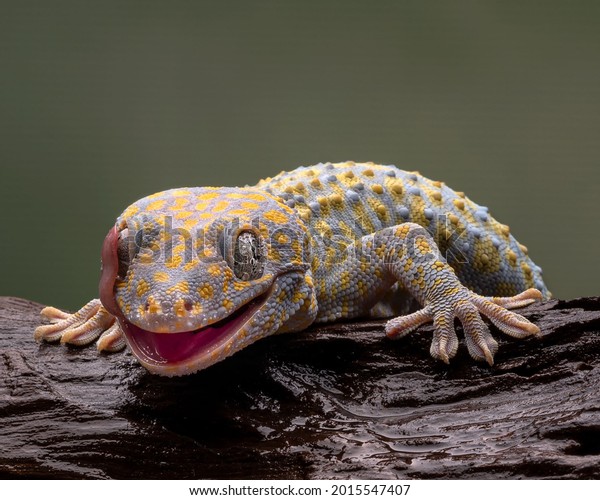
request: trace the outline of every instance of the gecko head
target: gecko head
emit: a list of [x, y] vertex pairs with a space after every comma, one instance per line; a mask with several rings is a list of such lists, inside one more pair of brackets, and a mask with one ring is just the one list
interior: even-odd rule
[[308, 260], [305, 228], [293, 211], [268, 194], [252, 188], [186, 188], [165, 191], [140, 200], [126, 209], [106, 237], [102, 252], [103, 268], [100, 283], [100, 297], [105, 308], [117, 317], [131, 351], [150, 372], [169, 376], [193, 373], [217, 362], [259, 339], [277, 332], [304, 328], [316, 316], [316, 304]]

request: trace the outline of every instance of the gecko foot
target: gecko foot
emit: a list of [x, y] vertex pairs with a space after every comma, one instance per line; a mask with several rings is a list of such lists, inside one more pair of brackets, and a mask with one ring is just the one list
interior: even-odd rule
[[483, 297], [463, 287], [456, 290], [454, 295], [439, 297], [428, 301], [422, 309], [414, 313], [390, 320], [386, 325], [386, 334], [391, 338], [401, 338], [423, 324], [433, 321], [434, 331], [430, 352], [433, 357], [447, 363], [456, 354], [458, 347], [458, 340], [454, 327], [454, 319], [458, 318], [463, 326], [467, 348], [472, 358], [479, 361], [485, 361], [492, 367], [494, 360], [494, 356], [499, 346], [482, 319], [481, 314], [489, 318], [492, 323], [504, 333], [515, 338], [522, 338], [541, 335], [539, 328], [521, 315], [506, 309], [520, 307], [542, 299], [542, 295], [537, 289], [530, 289], [513, 297]]
[[98, 299], [93, 299], [75, 313], [71, 314], [52, 307], [46, 307], [41, 311], [41, 315], [49, 320], [51, 324], [37, 327], [34, 333], [34, 338], [38, 341], [54, 342], [60, 340], [60, 343], [81, 346], [87, 345], [98, 339], [97, 346], [98, 350], [112, 352], [119, 351], [125, 347], [124, 335], [114, 317], [106, 310]]

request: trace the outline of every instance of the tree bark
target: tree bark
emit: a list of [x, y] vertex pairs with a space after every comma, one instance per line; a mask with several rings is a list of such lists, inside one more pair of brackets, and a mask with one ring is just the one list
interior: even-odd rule
[[226, 360], [193, 376], [171, 379], [149, 375], [128, 352], [104, 355], [91, 348], [77, 348], [36, 343], [32, 336], [42, 306], [24, 299], [0, 297], [0, 478], [208, 478], [219, 479], [390, 478], [600, 478], [600, 297], [550, 302], [527, 307], [521, 312], [541, 327], [544, 338], [519, 341], [508, 339], [491, 327], [501, 346], [493, 369], [470, 360], [464, 344], [449, 367], [428, 357], [431, 328], [425, 327], [405, 339], [391, 341], [383, 335], [383, 321], [332, 324], [263, 340]]

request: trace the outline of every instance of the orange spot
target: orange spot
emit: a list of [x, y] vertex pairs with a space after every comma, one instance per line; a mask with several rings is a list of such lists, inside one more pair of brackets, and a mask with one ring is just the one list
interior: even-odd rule
[[175, 202], [173, 204], [170, 208], [173, 210], [180, 210], [186, 206], [189, 202], [187, 198], [176, 198]]
[[123, 216], [124, 218], [128, 218], [134, 215], [139, 212], [140, 209], [137, 206], [133, 205], [129, 207], [124, 211]]
[[165, 263], [165, 266], [171, 269], [178, 268], [181, 264], [184, 258], [180, 255], [176, 255], [169, 261]]
[[190, 229], [197, 225], [198, 223], [198, 219], [196, 218], [190, 218], [186, 220], [183, 225], [186, 229]]
[[264, 218], [272, 222], [279, 224], [283, 224], [287, 222], [288, 222], [288, 217], [284, 214], [278, 211], [274, 210], [266, 211], [263, 215]]
[[251, 283], [247, 281], [234, 281], [233, 284], [233, 288], [237, 291], [241, 291], [251, 286]]
[[186, 263], [183, 267], [185, 271], [190, 271], [196, 267], [197, 265], [197, 261], [193, 261]]
[[189, 292], [189, 285], [187, 281], [182, 281], [174, 285], [166, 290], [166, 293], [171, 294], [179, 292], [183, 294], [188, 294]]
[[140, 263], [143, 264], [151, 264], [153, 261], [153, 254], [149, 252], [140, 252], [137, 257]]
[[175, 197], [186, 196], [190, 195], [191, 193], [189, 189], [178, 189], [171, 192], [171, 195]]
[[460, 210], [464, 210], [465, 206], [465, 204], [463, 200], [461, 200], [455, 199], [454, 201], [453, 199], [453, 204]]
[[408, 233], [410, 229], [409, 227], [405, 225], [402, 225], [396, 229], [395, 235], [398, 237], [405, 237]]
[[247, 197], [247, 195], [242, 193], [228, 193], [226, 196], [227, 198], [232, 199], [246, 199]]
[[215, 264], [210, 264], [207, 269], [208, 273], [212, 275], [213, 276], [220, 276], [221, 272], [221, 268], [219, 265]]
[[287, 235], [283, 234], [279, 234], [278, 236], [277, 234], [277, 242], [282, 245], [289, 243], [289, 238]]
[[201, 194], [196, 197], [200, 200], [207, 201], [213, 200], [214, 199], [220, 197], [220, 194], [215, 192], [209, 192]]
[[183, 299], [180, 299], [176, 300], [173, 306], [173, 310], [178, 317], [183, 317], [186, 315], [186, 311], [185, 304]]
[[151, 314], [156, 314], [161, 312], [161, 308], [159, 304], [154, 298], [154, 297], [150, 296], [147, 301], [148, 305], [148, 313]]
[[209, 284], [204, 284], [203, 286], [198, 288], [199, 293], [202, 298], [207, 300], [212, 298], [214, 294], [214, 290], [212, 286]]
[[236, 210], [232, 210], [228, 211], [228, 214], [231, 215], [235, 215], [242, 216], [247, 215], [247, 210], [239, 209], [234, 209]]
[[146, 208], [146, 210], [153, 211], [159, 210], [165, 206], [166, 202], [165, 200], [157, 200], [155, 201], [150, 203]]
[[246, 195], [246, 198], [251, 200], [258, 201], [266, 201], [267, 198], [263, 195], [256, 193], [251, 193]]
[[341, 195], [337, 193], [333, 193], [335, 194], [331, 194], [329, 197], [330, 202], [334, 204], [341, 204], [343, 200]]
[[217, 202], [212, 208], [213, 211], [216, 212], [220, 212], [227, 209], [229, 207], [229, 203], [226, 201], [220, 200], [222, 201]]
[[392, 183], [391, 188], [392, 192], [396, 194], [402, 194], [403, 190], [403, 186], [402, 185], [400, 182], [397, 182], [393, 184]]
[[169, 281], [169, 277], [168, 273], [164, 272], [156, 272], [153, 277], [154, 280], [158, 282], [167, 282]]
[[138, 284], [136, 288], [136, 293], [138, 297], [141, 297], [150, 290], [150, 285], [143, 279], [138, 282]]

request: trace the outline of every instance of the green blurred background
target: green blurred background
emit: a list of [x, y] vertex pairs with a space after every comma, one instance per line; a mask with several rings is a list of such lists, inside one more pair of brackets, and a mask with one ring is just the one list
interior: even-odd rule
[[600, 233], [597, 219], [600, 178], [600, 3], [596, 1], [309, 1], [295, 2], [117, 1], [0, 1], [0, 205], [2, 220], [0, 295], [18, 295], [72, 310], [97, 294], [100, 245], [113, 220], [130, 202], [158, 190], [185, 185], [243, 185], [283, 170], [324, 161], [360, 160], [394, 164], [442, 181], [490, 208], [495, 217], [508, 225], [544, 271], [549, 288], [561, 298], [598, 294]]

